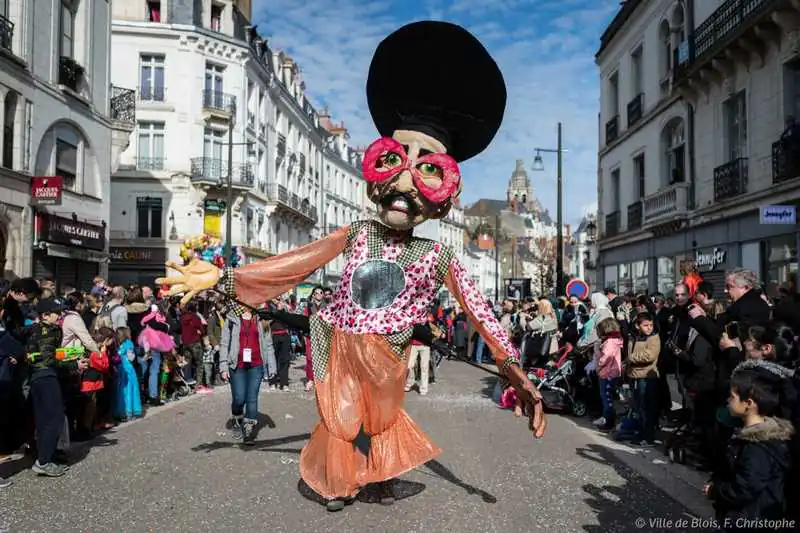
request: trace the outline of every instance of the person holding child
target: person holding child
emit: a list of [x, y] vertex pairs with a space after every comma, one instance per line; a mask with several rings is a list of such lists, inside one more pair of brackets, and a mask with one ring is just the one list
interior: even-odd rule
[[622, 349], [624, 343], [620, 325], [615, 318], [605, 318], [597, 324], [596, 331], [600, 344], [600, 349], [596, 350], [594, 361], [600, 387], [600, 393], [603, 410], [602, 416], [593, 423], [604, 432], [614, 428], [616, 420], [616, 414], [614, 406], [614, 398], [622, 371]]
[[635, 330], [629, 345], [628, 356], [626, 360], [626, 375], [633, 383], [633, 399], [639, 424], [639, 432], [633, 444], [653, 445], [655, 441], [655, 435], [659, 414], [658, 394], [659, 378], [658, 362], [661, 349], [661, 340], [655, 330], [654, 317], [648, 312], [640, 312], [635, 319]]
[[65, 412], [61, 388], [58, 377], [58, 365], [62, 364], [66, 368], [82, 371], [89, 367], [86, 359], [61, 363], [56, 359], [56, 350], [62, 346], [62, 331], [59, 321], [64, 308], [60, 303], [53, 299], [41, 299], [35, 308], [40, 321], [30, 327], [26, 341], [26, 350], [27, 358], [30, 363], [30, 395], [33, 405], [36, 429], [37, 458], [32, 467], [33, 472], [41, 476], [56, 477], [63, 476], [67, 468], [54, 462], [57, 445], [65, 424]]

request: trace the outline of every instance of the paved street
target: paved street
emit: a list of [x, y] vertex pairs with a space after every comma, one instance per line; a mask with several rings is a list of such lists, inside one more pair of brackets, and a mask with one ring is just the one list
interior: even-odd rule
[[[438, 460], [403, 477], [396, 488], [400, 499], [392, 508], [362, 500], [338, 514], [329, 514], [299, 485], [298, 456], [318, 415], [311, 395], [301, 391], [299, 367], [292, 371], [297, 380], [291, 393], [262, 392], [261, 411], [269, 416], [254, 448], [245, 450], [233, 444], [224, 426], [230, 397], [226, 388], [211, 395], [194, 397], [152, 412], [144, 419], [115, 429], [88, 448], [82, 448], [68, 474], [60, 479], [39, 479], [26, 470], [14, 476], [15, 485], [0, 492], [0, 532], [87, 531], [169, 531], [372, 532], [592, 532], [639, 531], [635, 518], [679, 520], [703, 511], [702, 502], [692, 510], [664, 492], [684, 501], [702, 500], [688, 483], [673, 477], [674, 465], [652, 467], [657, 450], [648, 458], [612, 445], [568, 417], [551, 416], [548, 435], [543, 441], [533, 442], [523, 422], [496, 408], [486, 396], [486, 376], [462, 363], [445, 362], [440, 370], [441, 378], [426, 398], [410, 392], [407, 410], [445, 451]], [[692, 531], [692, 527], [661, 527], [653, 522], [643, 527], [650, 531]], [[629, 467], [639, 461], [640, 473]]]

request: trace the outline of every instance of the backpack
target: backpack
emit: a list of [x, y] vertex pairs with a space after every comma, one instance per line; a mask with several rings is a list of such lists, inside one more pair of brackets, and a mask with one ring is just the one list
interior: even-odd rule
[[112, 312], [121, 305], [113, 305], [113, 306], [105, 308], [94, 318], [91, 328], [92, 332], [96, 332], [100, 329], [105, 327], [114, 330], [114, 327], [112, 317]]

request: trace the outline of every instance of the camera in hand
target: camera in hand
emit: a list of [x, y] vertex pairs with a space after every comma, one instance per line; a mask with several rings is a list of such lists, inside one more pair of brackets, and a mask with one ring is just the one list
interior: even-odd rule
[[739, 339], [741, 336], [741, 328], [739, 322], [734, 322], [729, 323], [725, 325], [725, 331], [728, 338], [733, 339]]

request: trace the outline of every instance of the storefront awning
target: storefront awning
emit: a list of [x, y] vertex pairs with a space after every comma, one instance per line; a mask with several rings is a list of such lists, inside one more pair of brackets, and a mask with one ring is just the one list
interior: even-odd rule
[[109, 262], [109, 253], [80, 248], [72, 247], [46, 242], [42, 242], [39, 244], [46, 249], [48, 256], [58, 257], [98, 263], [105, 263]]

